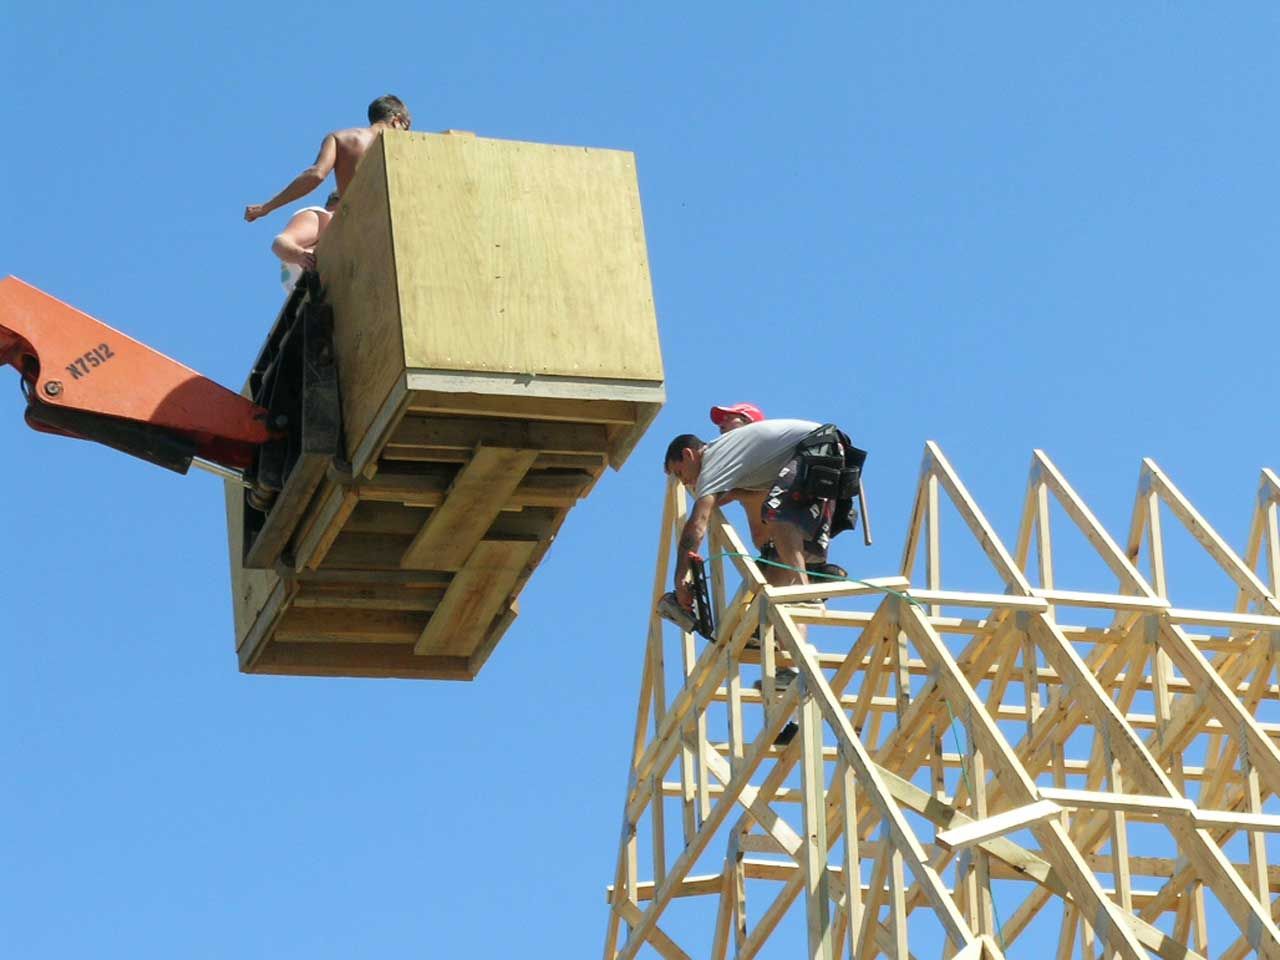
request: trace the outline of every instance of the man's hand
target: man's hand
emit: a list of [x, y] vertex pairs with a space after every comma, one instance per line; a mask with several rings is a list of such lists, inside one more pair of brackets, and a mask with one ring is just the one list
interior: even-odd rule
[[692, 586], [689, 582], [682, 582], [677, 587], [675, 593], [677, 601], [681, 607], [687, 611], [692, 611], [694, 598]]
[[246, 222], [253, 222], [270, 213], [265, 204], [255, 204], [246, 206], [244, 214], [244, 218]]
[[289, 263], [295, 264], [306, 271], [312, 271], [316, 269], [316, 260], [314, 252], [304, 249], [293, 244], [280, 244], [276, 249], [282, 260]]

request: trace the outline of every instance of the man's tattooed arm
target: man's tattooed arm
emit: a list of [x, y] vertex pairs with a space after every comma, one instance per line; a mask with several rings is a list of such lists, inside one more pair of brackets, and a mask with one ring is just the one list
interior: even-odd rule
[[674, 581], [677, 592], [680, 592], [688, 574], [689, 568], [688, 554], [698, 549], [705, 535], [711, 511], [715, 505], [715, 496], [707, 495], [695, 502], [693, 509], [678, 539], [678, 545]]

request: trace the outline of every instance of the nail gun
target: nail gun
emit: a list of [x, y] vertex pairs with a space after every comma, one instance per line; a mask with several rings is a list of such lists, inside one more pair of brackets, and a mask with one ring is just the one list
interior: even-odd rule
[[692, 550], [688, 555], [693, 597], [692, 611], [687, 610], [680, 605], [674, 592], [668, 592], [661, 597], [657, 609], [659, 615], [678, 626], [685, 632], [695, 632], [709, 641], [715, 641], [715, 629], [713, 609], [711, 604], [704, 559]]

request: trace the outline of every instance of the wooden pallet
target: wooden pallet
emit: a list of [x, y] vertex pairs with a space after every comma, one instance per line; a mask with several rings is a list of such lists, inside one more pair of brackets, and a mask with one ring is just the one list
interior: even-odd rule
[[[483, 397], [477, 405], [498, 416], [457, 413], [465, 401], [454, 397], [434, 416], [432, 396], [419, 395], [388, 438], [376, 460], [357, 477], [331, 467], [298, 519], [288, 546], [272, 571], [248, 569], [240, 559], [244, 492], [230, 484], [227, 489], [240, 666], [245, 672], [473, 679], [515, 617], [517, 595], [551, 543], [572, 506], [589, 493], [607, 465], [610, 428], [632, 427], [653, 413], [635, 404], [582, 400], [577, 421], [545, 419], [568, 413], [564, 403], [539, 409], [536, 403], [520, 418], [514, 402], [500, 410]], [[637, 420], [618, 422], [625, 413]]]

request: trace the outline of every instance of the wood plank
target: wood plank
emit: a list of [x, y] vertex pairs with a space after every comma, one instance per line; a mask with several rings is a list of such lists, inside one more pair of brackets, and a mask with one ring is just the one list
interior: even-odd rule
[[[506, 632], [518, 617], [520, 608], [518, 595], [511, 600], [507, 608], [492, 624], [487, 635], [483, 638], [470, 655], [468, 662], [472, 674], [477, 674], [483, 666]], [[515, 589], [517, 593], [523, 588], [523, 581], [518, 581]], [[538, 558], [536, 554], [531, 563], [536, 565]]]
[[322, 566], [351, 513], [358, 503], [358, 493], [346, 488], [335, 487], [325, 502], [322, 510], [317, 511], [316, 520], [296, 547], [295, 570], [309, 569], [314, 570]]
[[[459, 448], [409, 446], [396, 444], [387, 444], [383, 449], [379, 466], [396, 468], [408, 465], [443, 465], [464, 464], [470, 460], [470, 451]], [[600, 473], [607, 464], [606, 454], [602, 452], [586, 453], [544, 453], [539, 453], [534, 465], [534, 469], [551, 469], [555, 468], [579, 470], [595, 474]]]
[[535, 543], [516, 541], [482, 541], [475, 548], [466, 565], [455, 577], [439, 606], [418, 638], [413, 651], [420, 655], [467, 656], [484, 640], [494, 620], [506, 606], [512, 591], [536, 547]]
[[535, 451], [486, 447], [476, 449], [473, 459], [457, 474], [442, 506], [434, 509], [401, 558], [400, 567], [408, 569], [459, 570], [507, 503], [537, 456]]
[[804, 836], [799, 846], [799, 861], [804, 873], [806, 920], [810, 956], [816, 960], [834, 960], [833, 933], [831, 910], [831, 886], [828, 879], [829, 844], [826, 825], [827, 818], [822, 716], [813, 698], [807, 694], [803, 696], [800, 711], [801, 762]]
[[1241, 813], [1213, 810], [1197, 810], [1194, 816], [1196, 826], [1203, 829], [1220, 829], [1241, 830], [1274, 833], [1280, 832], [1280, 816], [1261, 813]]
[[1032, 595], [1060, 605], [1117, 610], [1158, 611], [1168, 609], [1168, 603], [1159, 597], [1106, 594], [1076, 591], [1039, 589], [1031, 590]]
[[408, 413], [436, 416], [451, 414], [496, 417], [512, 419], [561, 421], [569, 422], [632, 425], [640, 418], [639, 406], [635, 401], [617, 400], [592, 400], [522, 396], [495, 396], [477, 393], [430, 391], [416, 391], [410, 394]]
[[437, 656], [416, 657], [407, 645], [372, 645], [361, 643], [300, 643], [272, 642], [247, 672], [255, 674], [335, 677], [352, 677], [440, 680], [470, 680], [474, 678], [466, 658]]
[[1247, 629], [1258, 629], [1275, 630], [1280, 629], [1280, 616], [1182, 609], [1169, 609], [1166, 614], [1169, 622], [1177, 624], [1190, 624]]
[[440, 417], [408, 416], [397, 426], [388, 442], [388, 447], [413, 447], [429, 449], [471, 451], [479, 445], [565, 454], [587, 454], [606, 455], [608, 448], [608, 433], [604, 425], [471, 417]]
[[949, 830], [939, 831], [936, 835], [937, 844], [947, 849], [955, 850], [984, 843], [990, 840], [1027, 827], [1063, 813], [1062, 807], [1048, 800], [1042, 800]]
[[1183, 798], [1155, 795], [1141, 795], [1051, 787], [1044, 787], [1039, 790], [1043, 796], [1063, 807], [1074, 809], [1080, 808], [1138, 813], [1191, 815], [1195, 808], [1191, 801]]
[[407, 535], [342, 533], [335, 540], [326, 557], [327, 564], [332, 563], [334, 567], [347, 570], [392, 571], [400, 570], [400, 559], [413, 538]]
[[332, 608], [323, 609], [295, 607], [284, 614], [274, 633], [274, 640], [292, 642], [340, 642], [408, 644], [414, 642], [428, 621], [426, 613], [415, 611], [360, 610]]
[[[430, 513], [430, 508], [403, 505], [398, 503], [365, 501], [359, 504], [343, 529], [346, 534], [368, 534], [406, 538], [406, 545], [422, 528]], [[504, 509], [492, 525], [493, 539], [546, 539], [564, 515], [564, 510], [548, 507], [524, 507], [512, 510]]]
[[[408, 506], [438, 506], [443, 503], [452, 477], [452, 472], [433, 472], [426, 474], [381, 471], [375, 479], [358, 483], [357, 488], [361, 499], [398, 503]], [[587, 494], [596, 477], [584, 471], [569, 470], [561, 472], [529, 473], [512, 494], [510, 500], [511, 507], [570, 507]]]
[[397, 585], [371, 585], [328, 584], [324, 585], [308, 585], [301, 588], [293, 601], [293, 608], [384, 610], [391, 611], [421, 611], [428, 612], [435, 609], [443, 595], [444, 584], [432, 589], [414, 588]]

